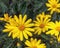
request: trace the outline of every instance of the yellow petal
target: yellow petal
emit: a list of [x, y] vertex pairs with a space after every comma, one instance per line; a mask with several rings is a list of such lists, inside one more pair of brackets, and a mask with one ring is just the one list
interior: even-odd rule
[[4, 20], [4, 18], [0, 18], [0, 20]]
[[24, 24], [27, 18], [27, 15], [24, 15], [23, 19], [22, 23], [23, 21], [23, 25]]
[[47, 8], [48, 7], [52, 7], [51, 6], [49, 3], [46, 3]]
[[35, 25], [32, 23], [30, 24], [25, 25], [25, 27], [31, 27]]
[[21, 25], [22, 23], [22, 15], [19, 15], [19, 19]]
[[11, 30], [7, 29], [4, 29], [3, 32], [9, 32]]
[[27, 35], [28, 34], [30, 36], [32, 36], [32, 33], [28, 31], [25, 31]]
[[24, 33], [20, 32], [20, 40], [23, 41], [23, 34]]
[[26, 28], [26, 30], [30, 31], [34, 31], [34, 29], [32, 28]]
[[27, 46], [31, 46], [31, 44], [27, 39], [25, 43]]
[[30, 23], [32, 20], [33, 19], [28, 19], [25, 23], [25, 25]]
[[10, 36], [11, 36], [12, 32], [11, 32], [7, 35]]
[[41, 40], [38, 40], [36, 44], [40, 44], [41, 42]]
[[26, 39], [28, 39], [28, 35], [23, 31], [23, 34]]
[[18, 17], [15, 15], [14, 14], [14, 18], [17, 23], [19, 23]]

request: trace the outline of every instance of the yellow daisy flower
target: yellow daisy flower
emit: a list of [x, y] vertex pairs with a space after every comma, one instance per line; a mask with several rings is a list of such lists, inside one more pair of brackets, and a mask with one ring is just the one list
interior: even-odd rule
[[34, 29], [30, 27], [35, 26], [33, 25], [35, 24], [31, 23], [32, 19], [28, 19], [26, 22], [27, 16], [25, 14], [23, 18], [22, 19], [22, 15], [19, 15], [19, 19], [15, 14], [14, 17], [14, 18], [9, 21], [10, 22], [6, 24], [5, 27], [6, 29], [3, 30], [3, 32], [9, 32], [9, 35], [7, 36], [11, 36], [12, 34], [13, 39], [17, 37], [18, 39], [19, 37], [21, 41], [23, 41], [23, 37], [26, 39], [28, 39], [28, 35], [31, 36], [32, 36], [32, 33], [30, 33], [34, 31]]
[[42, 32], [43, 32], [47, 31], [49, 27], [49, 23], [50, 19], [46, 18], [48, 17], [44, 18], [40, 17], [39, 19], [37, 16], [36, 21], [34, 21], [34, 27], [35, 25], [34, 29], [36, 30], [35, 33], [36, 34], [37, 32], [39, 36], [41, 33]]
[[30, 41], [26, 40], [25, 44], [28, 46], [24, 48], [46, 48], [46, 45], [43, 43], [41, 43], [41, 40], [36, 41], [38, 40], [36, 39], [31, 38]]
[[12, 16], [8, 17], [10, 16], [6, 13], [6, 15], [5, 13], [3, 19], [1, 16], [0, 19], [1, 20], [8, 22], [9, 20], [9, 18], [10, 20]]
[[48, 34], [54, 35], [58, 37], [60, 30], [60, 21], [58, 22], [57, 20], [54, 24], [54, 22], [50, 22], [49, 26], [51, 26], [48, 28], [52, 29], [45, 33]]
[[46, 3], [47, 8], [48, 6], [48, 11], [51, 11], [50, 14], [53, 14], [53, 12], [57, 12], [60, 13], [60, 5], [59, 0], [48, 0], [49, 3]]
[[37, 15], [38, 19], [39, 17], [42, 18], [51, 18], [51, 15], [45, 14], [43, 11], [42, 13]]

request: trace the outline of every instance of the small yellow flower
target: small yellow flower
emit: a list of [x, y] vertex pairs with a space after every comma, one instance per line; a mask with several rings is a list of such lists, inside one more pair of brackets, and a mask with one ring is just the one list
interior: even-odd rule
[[45, 33], [47, 34], [56, 35], [54, 36], [58, 37], [60, 30], [60, 21], [58, 22], [57, 20], [54, 24], [54, 22], [50, 22], [49, 26], [51, 26], [48, 28], [52, 29]]
[[28, 47], [25, 48], [46, 48], [46, 45], [43, 43], [41, 43], [41, 40], [39, 40], [31, 38], [29, 42], [27, 39], [25, 43]]
[[47, 14], [46, 15], [43, 11], [42, 13], [37, 15], [37, 17], [44, 18], [51, 18], [51, 15]]
[[48, 11], [51, 11], [50, 14], [53, 14], [53, 12], [57, 12], [60, 13], [60, 5], [59, 0], [48, 0], [49, 3], [46, 3], [47, 8], [48, 6]]
[[0, 17], [0, 21], [1, 20], [8, 22], [9, 20], [9, 18], [10, 20], [12, 16], [8, 17], [10, 16], [6, 13], [6, 15], [5, 13], [3, 18]]
[[34, 29], [36, 30], [35, 33], [35, 34], [38, 33], [38, 35], [42, 34], [40, 33], [43, 32], [47, 31], [49, 27], [49, 23], [50, 19], [46, 16], [46, 18], [42, 18], [42, 16], [39, 17], [41, 18], [36, 17], [36, 21], [33, 22], [35, 23], [34, 26], [35, 26]]
[[6, 23], [5, 28], [7, 28], [2, 31], [5, 32], [9, 32], [9, 35], [7, 36], [11, 36], [12, 34], [13, 39], [17, 37], [18, 38], [19, 38], [22, 42], [24, 38], [27, 39], [28, 39], [28, 36], [32, 36], [32, 33], [30, 33], [34, 31], [34, 29], [30, 27], [35, 26], [33, 25], [35, 24], [31, 23], [32, 19], [25, 20], [27, 19], [27, 16], [25, 14], [23, 18], [22, 19], [22, 15], [19, 15], [19, 18], [15, 15], [14, 14], [14, 18], [10, 20], [9, 19], [9, 23]]

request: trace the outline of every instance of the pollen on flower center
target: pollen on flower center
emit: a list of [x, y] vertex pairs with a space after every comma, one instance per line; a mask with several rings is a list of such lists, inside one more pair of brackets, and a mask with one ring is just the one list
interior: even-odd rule
[[46, 26], [44, 24], [40, 24], [40, 28], [44, 28]]
[[60, 27], [56, 27], [56, 30], [59, 31], [60, 31]]
[[18, 27], [22, 32], [25, 28], [25, 27], [26, 26], [22, 25]]

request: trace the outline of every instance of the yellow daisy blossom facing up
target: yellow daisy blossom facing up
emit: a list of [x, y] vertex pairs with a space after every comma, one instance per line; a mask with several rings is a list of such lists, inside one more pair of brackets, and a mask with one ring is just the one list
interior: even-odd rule
[[43, 43], [41, 43], [41, 40], [39, 40], [31, 38], [30, 41], [26, 40], [25, 44], [28, 46], [24, 48], [46, 48], [46, 45]]
[[[10, 22], [6, 24], [5, 27], [6, 29], [3, 30], [3, 32], [9, 32], [9, 35], [7, 36], [11, 36], [12, 35], [13, 40], [15, 38], [19, 38], [22, 42], [25, 37], [25, 39], [28, 39], [28, 36], [32, 36], [32, 33], [30, 33], [34, 31], [34, 29], [30, 27], [35, 26], [33, 25], [35, 24], [31, 23], [32, 19], [25, 20], [27, 19], [27, 16], [25, 14], [23, 18], [22, 15], [19, 15], [19, 19], [15, 14], [14, 17], [14, 18], [9, 21]], [[24, 37], [24, 38], [23, 38], [23, 37]]]
[[54, 36], [58, 37], [60, 30], [60, 21], [58, 22], [57, 20], [54, 24], [54, 22], [50, 22], [49, 26], [51, 26], [48, 28], [52, 29], [45, 33], [47, 34], [56, 35]]
[[43, 11], [42, 13], [37, 15], [38, 19], [39, 17], [42, 18], [51, 18], [51, 15], [45, 14]]
[[43, 32], [47, 31], [49, 27], [49, 21], [51, 20], [46, 17], [46, 18], [39, 17], [41, 18], [36, 17], [36, 21], [34, 21], [34, 27], [35, 25], [34, 29], [36, 30], [35, 33], [36, 34], [37, 32], [39, 36], [41, 33], [42, 32]]
[[60, 5], [59, 0], [48, 0], [49, 3], [46, 3], [47, 8], [48, 6], [48, 11], [51, 11], [50, 14], [53, 14], [53, 12], [57, 12], [60, 13]]
[[9, 20], [9, 18], [10, 20], [12, 16], [9, 17], [9, 15], [7, 13], [3, 15], [5, 16], [1, 18], [0, 16], [0, 20], [8, 22]]

